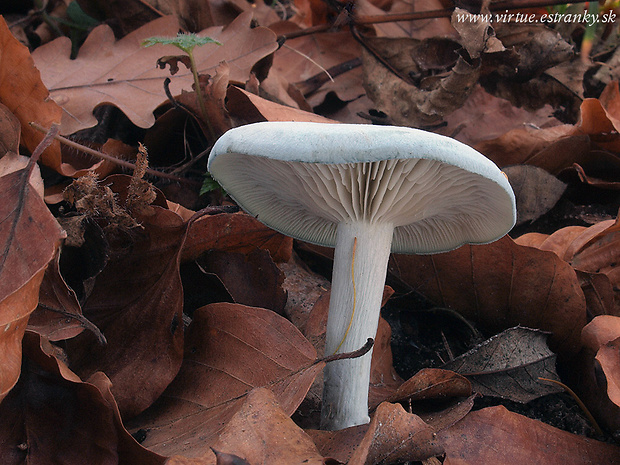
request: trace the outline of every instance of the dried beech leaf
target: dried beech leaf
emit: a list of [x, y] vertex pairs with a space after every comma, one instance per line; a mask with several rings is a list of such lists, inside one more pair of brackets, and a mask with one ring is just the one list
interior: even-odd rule
[[[393, 402], [392, 400], [388, 400], [393, 392], [403, 383], [403, 380], [398, 374], [394, 368], [391, 346], [391, 338], [392, 334], [391, 327], [383, 317], [380, 317], [372, 352], [370, 381], [369, 398], [369, 406], [371, 410], [382, 402], [387, 400]], [[394, 293], [393, 289], [385, 285], [384, 296], [384, 302]]]
[[466, 397], [471, 395], [472, 391], [471, 383], [463, 376], [447, 369], [426, 368], [421, 370], [412, 377], [400, 385], [399, 388], [385, 401], [392, 402], [400, 402], [406, 400], [415, 401], [454, 397]]
[[519, 56], [519, 63], [517, 69], [512, 71], [520, 80], [526, 80], [539, 75], [546, 69], [550, 68], [571, 58], [574, 54], [573, 47], [563, 39], [558, 32], [542, 24], [522, 24], [503, 22], [498, 22], [495, 27], [497, 37], [506, 48], [514, 48]]
[[83, 382], [54, 356], [53, 346], [33, 333], [26, 333], [24, 340], [24, 366], [22, 378], [0, 405], [0, 415], [3, 420], [0, 424], [0, 453], [3, 465], [15, 465], [27, 463], [49, 463], [52, 457], [54, 463], [73, 464], [83, 463], [102, 464], [131, 463], [145, 465], [163, 465], [164, 458], [144, 449], [129, 434], [124, 428], [114, 399], [109, 390], [111, 382], [100, 372], [88, 382]]
[[466, 317], [477, 322], [494, 333], [519, 325], [551, 332], [550, 343], [553, 350], [561, 354], [573, 354], [580, 349], [580, 331], [586, 323], [585, 299], [575, 272], [571, 266], [552, 253], [518, 245], [507, 236], [491, 244], [464, 246], [451, 252], [429, 256], [393, 255], [390, 264], [390, 272], [411, 288], [421, 293], [439, 306], [451, 308], [458, 311]]
[[194, 260], [203, 253], [212, 249], [248, 253], [257, 248], [268, 250], [275, 262], [286, 261], [291, 257], [293, 240], [267, 227], [251, 216], [244, 213], [228, 214], [221, 214], [204, 216], [190, 225], [186, 242], [183, 250], [182, 261]]
[[241, 124], [243, 124], [266, 121], [303, 121], [329, 123], [336, 123], [334, 121], [316, 114], [283, 105], [266, 99], [246, 91], [235, 86], [229, 86], [227, 93], [227, 107], [231, 116]]
[[179, 270], [179, 259], [186, 232], [186, 224], [176, 214], [157, 206], [150, 206], [151, 214], [139, 217], [142, 228], [134, 228], [130, 234], [108, 235], [110, 246], [110, 258], [102, 272], [97, 275], [92, 289], [82, 306], [84, 315], [104, 333], [108, 343], [104, 348], [88, 331], [67, 342], [72, 368], [85, 378], [98, 371], [103, 371], [112, 381], [114, 394], [124, 415], [135, 415], [149, 406], [161, 394], [178, 372], [182, 362], [184, 332], [183, 327], [183, 293]]
[[186, 337], [185, 359], [177, 377], [154, 406], [131, 422], [131, 431], [147, 430], [143, 445], [156, 452], [169, 456], [201, 457], [207, 454], [227, 425], [242, 407], [253, 388], [265, 387], [273, 391], [286, 415], [291, 415], [301, 403], [318, 372], [323, 368], [323, 364], [314, 364], [316, 353], [313, 347], [289, 321], [269, 310], [226, 303], [209, 305], [197, 310]]
[[468, 15], [469, 11], [456, 7], [452, 15], [451, 22], [452, 26], [456, 29], [461, 38], [460, 42], [472, 58], [478, 58], [484, 52], [490, 53], [504, 51], [505, 49], [501, 41], [497, 39], [491, 26], [491, 22], [486, 20], [483, 15], [479, 16], [479, 21], [459, 21], [458, 18], [464, 15]]
[[21, 361], [21, 342], [30, 313], [34, 311], [38, 303], [39, 289], [47, 265], [54, 258], [61, 241], [65, 234], [29, 181], [31, 172], [27, 167], [0, 177], [0, 191], [3, 201], [0, 206], [0, 239], [3, 251], [0, 261], [0, 354], [3, 369], [0, 378], [0, 401], [15, 383], [19, 377]]
[[[176, 36], [179, 29], [178, 21], [172, 15], [152, 21], [115, 42], [112, 30], [106, 25], [99, 26], [92, 31], [81, 48], [75, 61], [70, 59], [70, 38], [62, 37], [37, 49], [33, 55], [35, 62], [52, 97], [64, 110], [61, 128], [62, 134], [70, 134], [97, 124], [92, 112], [95, 107], [104, 104], [113, 104], [123, 111], [134, 124], [145, 129], [154, 123], [153, 110], [167, 100], [162, 83], [169, 72], [156, 67], [157, 59], [162, 56], [178, 54], [178, 48], [171, 46], [140, 47], [141, 42], [151, 36]], [[251, 28], [251, 12], [242, 14], [226, 27], [211, 27], [199, 33], [217, 40], [224, 45], [218, 46], [214, 44], [195, 48], [194, 53], [198, 69], [203, 74], [212, 74], [216, 66], [222, 61], [226, 61], [230, 67], [230, 80], [245, 82], [254, 64], [277, 48], [274, 33], [263, 27]], [[171, 79], [170, 89], [173, 95], [179, 95], [182, 89], [190, 91], [194, 80], [190, 70], [182, 70]]]
[[[384, 112], [397, 124], [416, 127], [436, 124], [446, 115], [463, 105], [478, 80], [480, 67], [471, 65], [459, 57], [446, 76], [435, 82], [431, 89], [421, 89], [397, 76], [375, 57], [363, 48], [362, 53], [364, 76], [364, 86], [369, 97], [373, 100], [377, 109]], [[400, 45], [404, 39], [399, 39], [399, 46], [386, 46], [390, 54], [380, 53], [389, 61], [393, 55], [398, 57]], [[399, 69], [402, 75], [407, 75], [407, 69]]]
[[45, 337], [51, 341], [55, 341], [72, 338], [81, 333], [85, 327], [98, 331], [96, 327], [87, 321], [83, 314], [75, 292], [69, 287], [61, 275], [59, 267], [60, 254], [57, 255], [46, 270], [39, 294], [39, 303], [37, 308], [32, 314], [28, 322], [28, 329]]
[[258, 248], [247, 254], [228, 252], [213, 250], [200, 257], [197, 261], [204, 272], [212, 273], [218, 276], [235, 302], [243, 305], [266, 308], [274, 311], [279, 314], [283, 314], [287, 296], [282, 286], [284, 279], [284, 275], [274, 263], [268, 251]]
[[[0, 102], [17, 117], [21, 125], [22, 137], [22, 142], [31, 153], [43, 139], [45, 135], [29, 125], [30, 122], [35, 122], [47, 128], [59, 123], [61, 119], [61, 109], [56, 103], [49, 99], [49, 93], [42, 81], [39, 73], [27, 48], [14, 37], [8, 27], [4, 18], [0, 16]], [[54, 141], [42, 155], [42, 162], [51, 167], [61, 172], [60, 142]]]
[[589, 227], [577, 226], [568, 226], [560, 229], [549, 235], [533, 233], [526, 234], [518, 238], [516, 242], [522, 245], [527, 245], [556, 253], [561, 258], [573, 266], [577, 274], [587, 302], [588, 311], [594, 315], [610, 314], [615, 315], [620, 315], [620, 294], [618, 294], [618, 286], [620, 275], [617, 270], [616, 259], [620, 245], [615, 228], [617, 221], [609, 220], [601, 222]]
[[[323, 458], [308, 435], [299, 428], [280, 407], [273, 393], [266, 388], [257, 388], [250, 391], [233, 416], [219, 435], [217, 440], [206, 454], [192, 462], [196, 465], [230, 465], [257, 464], [261, 463], [273, 465], [323, 465]], [[166, 465], [184, 464], [181, 457], [172, 457]], [[227, 453], [229, 461], [224, 461], [223, 451]]]
[[554, 384], [540, 382], [538, 378], [560, 380], [555, 369], [556, 356], [548, 347], [546, 342], [548, 335], [540, 331], [517, 327], [506, 330], [482, 343], [468, 352], [445, 364], [442, 368], [459, 373], [471, 381], [474, 391], [486, 396], [498, 397], [518, 402], [525, 403], [551, 393], [562, 392], [562, 388]]
[[279, 263], [278, 266], [283, 272], [285, 276], [283, 287], [287, 294], [287, 300], [285, 308], [285, 315], [290, 321], [308, 337], [305, 327], [313, 309], [317, 302], [330, 288], [331, 284], [326, 278], [309, 270], [307, 266], [294, 253], [290, 260], [286, 262]]
[[8, 153], [19, 153], [20, 136], [20, 121], [6, 106], [0, 103], [0, 158], [5, 156]]
[[397, 463], [411, 461], [423, 461], [442, 454], [444, 449], [435, 440], [436, 435], [433, 429], [417, 416], [406, 412], [400, 404], [381, 403], [377, 409], [362, 440], [349, 460], [347, 465], [359, 465], [379, 463]]
[[557, 429], [544, 423], [513, 413], [501, 406], [487, 408], [470, 413], [462, 420], [450, 428], [438, 433], [438, 442], [443, 445], [446, 451], [445, 465], [504, 464], [528, 464], [532, 463], [548, 465], [562, 464], [567, 465], [581, 465], [586, 464], [611, 465], [618, 462], [620, 450], [616, 445], [603, 443]]
[[[593, 273], [601, 273], [606, 275], [610, 280], [615, 289], [620, 293], [620, 267], [618, 261], [620, 254], [620, 216], [614, 221], [605, 221], [591, 227], [584, 231], [584, 240], [580, 242], [583, 246], [576, 244], [573, 250], [575, 251], [570, 260], [571, 265], [577, 269]], [[591, 239], [584, 241], [591, 236]]]
[[607, 395], [611, 401], [620, 407], [620, 318], [616, 316], [606, 315], [602, 315], [594, 318], [589, 324], [584, 327], [582, 334], [582, 340], [585, 346], [597, 354], [595, 357], [604, 372], [607, 384]]
[[534, 166], [527, 165], [507, 166], [503, 170], [506, 174], [515, 193], [517, 206], [517, 225], [530, 221], [533, 221], [549, 211], [558, 201], [566, 189], [566, 185], [562, 182], [542, 169]]
[[422, 461], [441, 454], [443, 449], [435, 440], [435, 431], [419, 417], [406, 412], [401, 405], [383, 402], [377, 409], [373, 415], [370, 424], [357, 426], [335, 431], [329, 431], [307, 430], [308, 434], [313, 438], [323, 456], [332, 458], [349, 465], [392, 464], [410, 461]]

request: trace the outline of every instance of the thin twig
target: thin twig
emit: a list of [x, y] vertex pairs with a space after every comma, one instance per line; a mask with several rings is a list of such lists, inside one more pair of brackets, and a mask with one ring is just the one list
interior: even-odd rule
[[538, 380], [550, 382], [558, 385], [564, 389], [577, 403], [583, 412], [589, 420], [595, 430], [599, 435], [604, 436], [604, 433], [598, 424], [593, 416], [582, 401], [572, 389], [563, 383], [556, 380], [539, 377]]
[[316, 360], [315, 364], [320, 362], [327, 363], [339, 360], [356, 358], [360, 357], [364, 355], [371, 350], [374, 344], [374, 340], [372, 338], [368, 338], [366, 343], [359, 349], [352, 352], [336, 354], [324, 357]]
[[[123, 167], [135, 170], [137, 166], [133, 163], [119, 159], [99, 151], [90, 148], [66, 138], [57, 134], [54, 138], [65, 145], [93, 156], [113, 163]], [[147, 168], [146, 171], [150, 175], [171, 180], [181, 183], [193, 185], [200, 185], [200, 183], [163, 172]], [[48, 130], [36, 123], [32, 122], [31, 121], [30, 126], [42, 132], [47, 133]]]

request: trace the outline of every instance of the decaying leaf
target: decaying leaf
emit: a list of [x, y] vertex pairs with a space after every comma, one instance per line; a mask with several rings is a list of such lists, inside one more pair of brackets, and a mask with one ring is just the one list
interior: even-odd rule
[[[397, 124], [416, 127], [437, 124], [443, 117], [463, 104], [479, 78], [479, 67], [466, 62], [463, 58], [458, 57], [447, 75], [429, 84], [427, 88], [420, 88], [413, 84], [410, 79], [404, 80], [402, 76], [407, 76], [410, 72], [406, 67], [398, 66], [399, 75], [388, 68], [373, 55], [363, 48], [362, 54], [364, 74], [364, 86], [369, 97], [373, 100], [377, 109], [384, 112]], [[383, 46], [378, 52], [387, 62], [400, 54], [399, 46], [388, 41], [399, 40], [399, 44], [405, 43], [404, 47], [409, 48], [406, 44], [407, 39], [373, 39], [373, 43], [380, 40]], [[413, 66], [412, 62], [405, 65]], [[375, 51], [379, 45], [374, 45]]]
[[445, 431], [438, 433], [438, 442], [444, 446], [446, 453], [445, 465], [457, 465], [525, 463], [579, 465], [585, 464], [612, 465], [620, 459], [618, 447], [559, 430], [541, 422], [510, 412], [503, 407], [490, 407], [469, 414], [464, 419]]
[[533, 221], [549, 211], [556, 203], [560, 198], [566, 189], [566, 184], [560, 181], [555, 177], [538, 167], [527, 165], [518, 165], [503, 168], [515, 193], [517, 208], [517, 225], [530, 221]]
[[37, 168], [32, 157], [27, 166], [0, 178], [0, 191], [3, 201], [0, 207], [0, 241], [3, 251], [0, 260], [0, 335], [2, 375], [0, 377], [0, 401], [17, 381], [20, 372], [21, 358], [21, 342], [30, 313], [37, 307], [39, 288], [47, 265], [54, 258], [61, 241], [66, 235], [30, 182], [32, 172]]
[[214, 215], [207, 215], [191, 223], [182, 255], [182, 261], [195, 260], [200, 254], [211, 249], [240, 252], [250, 252], [256, 247], [268, 250], [275, 262], [286, 261], [291, 257], [293, 240], [265, 226], [257, 220], [243, 212], [234, 214], [225, 213]]
[[[283, 272], [285, 276], [283, 287], [287, 293], [287, 302], [285, 308], [285, 314], [288, 319], [308, 337], [308, 333], [305, 329], [308, 320], [314, 307], [319, 299], [323, 298], [330, 288], [331, 284], [325, 277], [311, 271], [299, 258], [296, 254], [293, 254], [290, 260], [278, 264], [278, 266]], [[317, 331], [312, 332], [313, 335], [319, 332]]]
[[577, 271], [586, 294], [589, 309], [594, 315], [601, 314], [609, 314], [620, 315], [620, 294], [618, 290], [620, 283], [620, 273], [617, 264], [617, 259], [620, 248], [620, 219], [602, 221], [586, 228], [582, 226], [570, 226], [560, 229], [549, 235], [543, 235], [531, 233], [524, 235], [517, 239], [519, 243], [554, 252], [573, 267]]
[[[176, 55], [179, 50], [172, 46], [140, 47], [141, 43], [150, 36], [176, 36], [180, 25], [174, 17], [170, 16], [150, 22], [116, 42], [111, 29], [105, 25], [99, 26], [92, 31], [82, 46], [76, 59], [70, 60], [70, 39], [62, 37], [35, 50], [33, 58], [52, 97], [63, 109], [61, 132], [66, 135], [97, 124], [92, 112], [94, 108], [103, 104], [113, 104], [122, 110], [133, 123], [140, 127], [150, 127], [154, 122], [153, 110], [167, 100], [162, 84], [169, 71], [159, 69], [156, 64], [158, 58], [167, 55]], [[237, 81], [246, 82], [253, 64], [276, 49], [275, 35], [265, 27], [250, 28], [251, 12], [241, 15], [226, 28], [218, 27], [208, 28], [200, 33], [222, 42], [223, 46], [211, 45], [197, 48], [194, 53], [200, 74], [212, 74], [218, 64], [224, 60], [230, 65], [230, 78]], [[169, 88], [174, 96], [180, 94], [182, 89], [191, 90], [193, 78], [190, 70], [182, 70], [173, 77]]]
[[474, 391], [486, 396], [498, 397], [524, 403], [545, 395], [563, 391], [560, 387], [550, 383], [541, 383], [539, 378], [559, 380], [555, 367], [556, 355], [549, 350], [546, 342], [548, 335], [539, 331], [518, 327], [506, 330], [444, 365], [444, 369], [451, 370], [461, 374], [471, 381]]
[[[323, 465], [323, 458], [308, 435], [299, 428], [280, 407], [273, 393], [267, 388], [257, 388], [250, 391], [238, 409], [221, 432], [217, 440], [207, 453], [191, 462], [196, 465], [216, 465], [225, 464], [236, 465], [266, 463], [276, 465], [290, 465], [294, 464]], [[171, 465], [185, 465], [184, 457], [173, 457], [166, 464]], [[224, 451], [232, 461], [227, 462], [223, 461]], [[233, 459], [235, 456], [245, 461], [237, 462]]]
[[83, 382], [60, 361], [54, 355], [55, 350], [51, 344], [34, 333], [27, 333], [24, 339], [24, 369], [19, 382], [0, 405], [0, 414], [4, 420], [0, 424], [0, 454], [4, 465], [17, 465], [30, 461], [44, 463], [52, 458], [58, 463], [72, 464], [85, 463], [101, 464], [130, 463], [145, 465], [163, 465], [164, 458], [141, 447], [124, 428], [114, 398], [109, 391], [110, 383], [103, 373], [98, 373], [88, 382]]
[[357, 426], [337, 431], [308, 431], [324, 456], [333, 458], [343, 463], [354, 465], [400, 463], [410, 461], [422, 461], [442, 454], [442, 448], [435, 439], [436, 435], [433, 429], [418, 416], [408, 413], [398, 404], [382, 403], [377, 409], [368, 425]]
[[582, 340], [587, 348], [596, 353], [595, 359], [599, 362], [606, 378], [607, 390], [607, 395], [612, 402], [620, 407], [620, 317], [608, 315], [601, 315], [593, 319], [584, 329], [582, 333]]
[[266, 308], [282, 314], [288, 297], [282, 286], [284, 275], [275, 264], [266, 250], [258, 248], [247, 254], [237, 253], [212, 250], [201, 256], [197, 261], [203, 272], [217, 275], [228, 291], [235, 302], [243, 305]]
[[455, 397], [469, 397], [472, 393], [472, 387], [470, 382], [463, 376], [448, 369], [426, 368], [421, 370], [398, 387], [398, 389], [389, 396], [385, 401], [392, 402], [399, 402], [407, 400], [414, 401], [426, 400]]
[[322, 368], [322, 364], [313, 365], [317, 354], [312, 346], [291, 323], [269, 310], [235, 304], [220, 303], [209, 305], [196, 311], [188, 332], [183, 365], [178, 375], [155, 406], [131, 422], [131, 431], [143, 430], [147, 431], [143, 445], [163, 455], [182, 455], [188, 457], [201, 457], [208, 453], [228, 424], [243, 407], [247, 397], [253, 388], [267, 388], [273, 391], [285, 415], [291, 415], [301, 402], [315, 377]]
[[163, 391], [177, 374], [182, 362], [184, 332], [182, 315], [183, 301], [181, 281], [179, 271], [179, 259], [187, 227], [179, 216], [158, 206], [151, 206], [151, 215], [138, 217], [141, 227], [119, 233], [109, 233], [110, 258], [102, 272], [96, 276], [92, 289], [82, 305], [84, 315], [104, 333], [108, 343], [104, 347], [89, 333], [82, 333], [68, 343], [68, 352], [72, 368], [85, 378], [98, 371], [104, 371], [113, 383], [113, 392], [124, 415], [135, 415], [149, 406]]
[[555, 254], [517, 245], [507, 236], [491, 244], [464, 246], [451, 252], [427, 256], [393, 255], [389, 270], [402, 281], [440, 306], [451, 308], [458, 311], [468, 318], [495, 332], [519, 325], [551, 332], [550, 345], [555, 352], [573, 354], [580, 348], [580, 333], [586, 322], [585, 299], [574, 270]]
[[39, 292], [39, 303], [36, 310], [32, 314], [28, 322], [28, 330], [35, 332], [51, 341], [57, 341], [72, 338], [79, 334], [86, 328], [94, 332], [101, 341], [106, 341], [99, 329], [84, 317], [76, 293], [67, 284], [61, 275], [59, 262], [61, 254], [57, 254], [46, 270]]
[[[42, 81], [39, 73], [27, 48], [18, 41], [11, 33], [3, 17], [0, 18], [0, 102], [4, 105], [19, 119], [22, 133], [22, 142], [32, 153], [45, 135], [29, 125], [30, 122], [35, 122], [47, 128], [60, 123], [61, 117], [61, 108], [54, 102], [49, 99], [49, 93]], [[60, 144], [55, 140], [42, 157], [44, 163], [62, 172], [61, 163]]]

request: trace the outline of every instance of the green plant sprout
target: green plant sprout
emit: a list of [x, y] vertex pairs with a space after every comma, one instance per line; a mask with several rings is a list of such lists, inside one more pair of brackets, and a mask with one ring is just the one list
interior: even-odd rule
[[214, 138], [214, 132], [210, 124], [204, 101], [202, 91], [200, 86], [198, 70], [193, 51], [196, 46], [200, 46], [210, 44], [222, 45], [222, 43], [210, 37], [201, 37], [194, 33], [178, 33], [176, 37], [150, 37], [143, 41], [141, 45], [147, 47], [159, 44], [162, 45], [173, 45], [186, 53], [190, 61], [190, 69], [192, 73], [194, 81], [194, 85], [201, 113], [204, 121], [208, 128], [211, 137]]

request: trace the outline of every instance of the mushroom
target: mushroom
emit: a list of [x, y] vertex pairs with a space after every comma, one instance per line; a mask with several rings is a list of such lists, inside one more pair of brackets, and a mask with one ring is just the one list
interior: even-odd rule
[[[354, 351], [376, 335], [390, 252], [428, 254], [452, 250], [466, 243], [489, 243], [505, 235], [515, 224], [515, 198], [507, 179], [494, 163], [473, 149], [450, 138], [411, 128], [367, 125], [298, 122], [261, 122], [231, 129], [216, 142], [209, 157], [208, 170], [242, 208], [273, 229], [294, 238], [324, 246], [335, 247], [332, 284], [326, 335], [326, 355]], [[367, 423], [371, 352], [361, 357], [330, 362], [325, 368], [321, 428], [333, 430]]]

